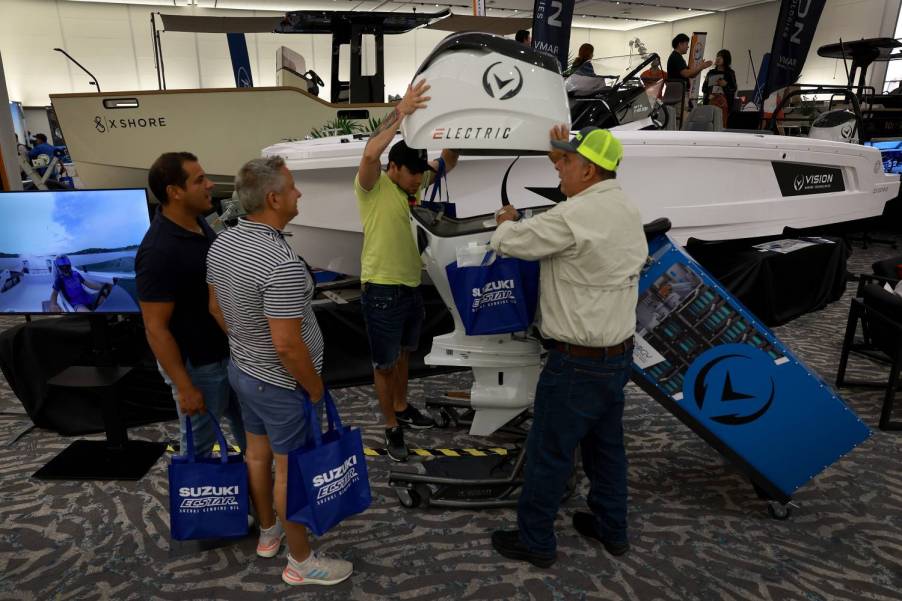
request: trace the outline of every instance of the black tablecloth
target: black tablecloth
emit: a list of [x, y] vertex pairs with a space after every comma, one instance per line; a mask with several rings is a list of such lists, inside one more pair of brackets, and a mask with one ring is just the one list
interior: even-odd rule
[[[70, 435], [104, 431], [100, 404], [90, 391], [49, 387], [46, 381], [71, 365], [93, 365], [97, 363], [92, 351], [94, 344], [89, 322], [78, 315], [50, 319], [38, 319], [0, 333], [0, 369], [32, 420], [38, 426]], [[120, 410], [127, 427], [177, 418], [170, 388], [164, 384], [148, 347], [140, 318], [134, 317], [130, 321], [117, 323], [110, 330], [110, 340], [114, 350], [112, 354], [118, 364], [136, 367], [120, 384]], [[373, 377], [368, 342], [359, 303], [353, 302], [348, 304], [315, 306], [314, 310], [325, 339], [324, 377], [327, 385], [332, 388], [373, 383]], [[423, 288], [427, 316], [422, 331], [418, 350], [412, 354], [409, 367], [412, 378], [459, 370], [459, 368], [436, 368], [425, 366], [423, 359], [430, 349], [432, 337], [453, 330], [453, 321], [433, 286]]]
[[[51, 319], [40, 319], [14, 327], [0, 334], [0, 370], [35, 425], [67, 435], [102, 432], [104, 428], [99, 401], [92, 390], [48, 386], [47, 380], [72, 365], [95, 365], [97, 361], [92, 351], [94, 344], [89, 321], [77, 315]], [[120, 411], [125, 425], [130, 426], [175, 419], [176, 413], [170, 390], [158, 373], [138, 322], [118, 322], [109, 329], [112, 354], [119, 363], [136, 367], [119, 384]]]
[[851, 250], [841, 238], [825, 237], [821, 240], [806, 238], [816, 244], [786, 253], [759, 250], [751, 246], [766, 241], [793, 238], [790, 231], [783, 235], [749, 241], [707, 242], [690, 239], [686, 246], [687, 252], [717, 279], [757, 317], [768, 326], [781, 325], [803, 314], [820, 309], [841, 297], [845, 290], [847, 279], [846, 264]]

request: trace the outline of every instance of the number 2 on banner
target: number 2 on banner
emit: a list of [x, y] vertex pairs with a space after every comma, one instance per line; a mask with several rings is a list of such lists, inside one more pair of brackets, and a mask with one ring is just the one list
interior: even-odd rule
[[563, 5], [561, 1], [557, 0], [552, 0], [550, 4], [551, 4], [552, 11], [557, 11], [552, 13], [548, 19], [548, 24], [551, 26], [562, 27], [562, 23], [560, 19], [560, 16], [563, 9]]

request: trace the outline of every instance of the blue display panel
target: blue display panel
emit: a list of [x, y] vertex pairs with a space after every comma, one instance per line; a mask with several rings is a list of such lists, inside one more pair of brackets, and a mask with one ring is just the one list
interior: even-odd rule
[[885, 173], [891, 173], [902, 174], [902, 140], [893, 140], [889, 141], [864, 142], [864, 146], [871, 146], [879, 149], [881, 153]]
[[147, 198], [145, 189], [119, 189], [115, 190], [87, 190], [10, 192], [0, 193], [0, 313], [45, 313], [78, 312], [139, 313], [135, 283], [135, 254], [149, 226]]
[[870, 430], [831, 389], [697, 263], [662, 235], [650, 243], [651, 260], [641, 275], [633, 380], [714, 447], [745, 469], [756, 484], [777, 500], [787, 502], [793, 492], [870, 436]]

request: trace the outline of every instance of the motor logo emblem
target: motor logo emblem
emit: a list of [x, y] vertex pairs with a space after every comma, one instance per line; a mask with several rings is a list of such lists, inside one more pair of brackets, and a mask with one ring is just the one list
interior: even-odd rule
[[484, 73], [482, 79], [483, 88], [490, 97], [502, 100], [506, 100], [515, 97], [521, 90], [523, 86], [523, 77], [521, 72], [517, 66], [506, 66], [500, 61], [494, 63], [487, 68]]
[[805, 184], [805, 176], [799, 173], [794, 179], [793, 186], [796, 191], [801, 191]]
[[765, 415], [773, 405], [777, 390], [774, 374], [774, 361], [764, 351], [745, 344], [731, 344], [713, 348], [701, 355], [687, 372], [683, 392], [693, 399], [698, 410], [709, 420], [726, 426], [739, 426], [752, 423]]

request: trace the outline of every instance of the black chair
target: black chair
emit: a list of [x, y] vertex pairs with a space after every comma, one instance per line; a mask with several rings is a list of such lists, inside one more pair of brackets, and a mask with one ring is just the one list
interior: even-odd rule
[[[836, 380], [836, 387], [855, 386], [886, 389], [879, 424], [881, 430], [902, 430], [902, 422], [892, 420], [895, 394], [900, 385], [900, 371], [902, 367], [902, 297], [883, 288], [886, 278], [870, 275], [861, 275], [856, 297], [852, 299]], [[874, 381], [848, 380], [845, 376], [850, 352], [855, 352], [876, 361], [891, 365], [888, 381]], [[859, 323], [861, 324], [861, 340], [855, 340]]]
[[874, 275], [886, 280], [891, 286], [895, 287], [900, 278], [900, 268], [902, 268], [902, 256], [895, 256], [872, 263], [872, 270]]

